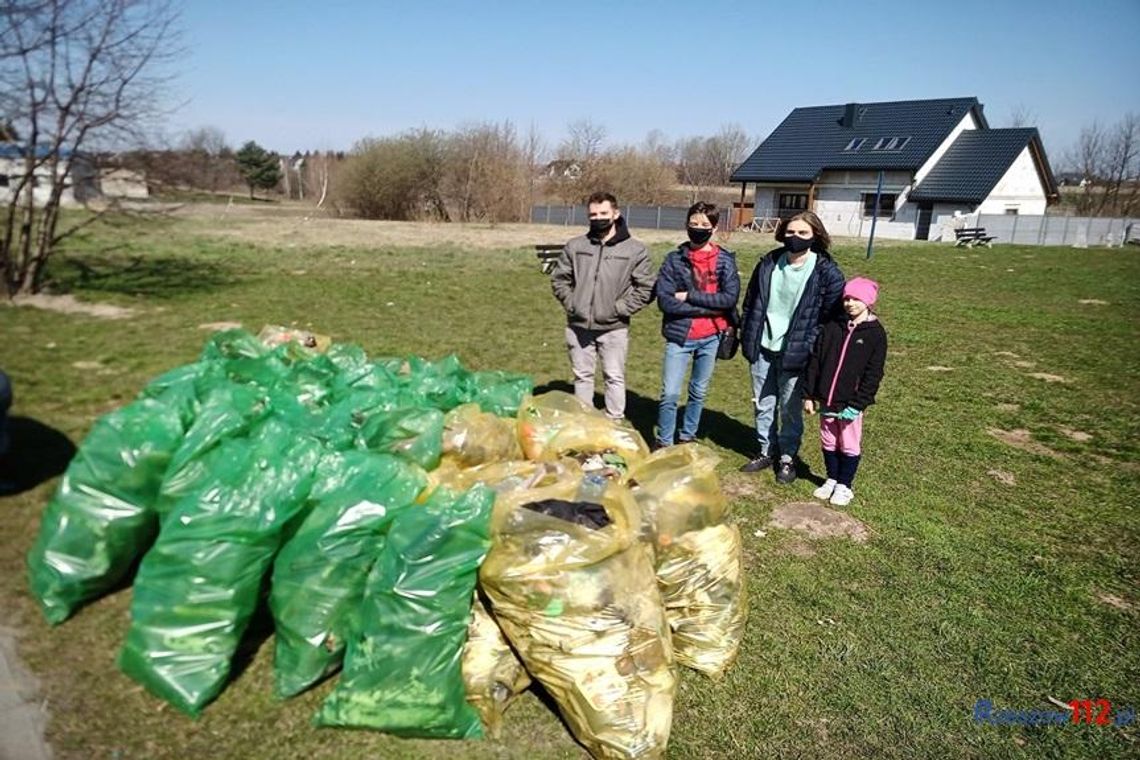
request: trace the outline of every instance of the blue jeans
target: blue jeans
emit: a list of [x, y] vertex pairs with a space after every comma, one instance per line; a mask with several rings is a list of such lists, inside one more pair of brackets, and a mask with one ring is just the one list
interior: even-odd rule
[[[771, 446], [775, 440], [779, 456], [797, 456], [803, 434], [802, 393], [799, 371], [791, 372], [783, 370], [781, 354], [766, 355], [762, 352], [750, 367], [759, 455], [774, 456]], [[777, 405], [779, 410], [777, 431]]]
[[662, 373], [662, 386], [656, 435], [659, 444], [672, 445], [676, 431], [677, 409], [685, 373], [691, 359], [693, 366], [688, 387], [688, 396], [680, 432], [680, 440], [691, 440], [695, 438], [715, 365], [720, 336], [714, 335], [706, 338], [686, 340], [683, 346], [666, 341]]

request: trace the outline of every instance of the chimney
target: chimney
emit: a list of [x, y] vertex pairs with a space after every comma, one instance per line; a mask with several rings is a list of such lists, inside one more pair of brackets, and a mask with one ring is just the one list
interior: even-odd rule
[[848, 129], [854, 129], [859, 108], [859, 103], [846, 103], [844, 110], [844, 114], [841, 122], [841, 126]]

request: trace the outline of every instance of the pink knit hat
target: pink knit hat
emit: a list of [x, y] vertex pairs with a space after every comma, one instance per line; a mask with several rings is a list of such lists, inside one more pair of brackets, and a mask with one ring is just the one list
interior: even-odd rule
[[843, 295], [857, 299], [870, 306], [876, 302], [879, 288], [878, 284], [872, 280], [862, 277], [856, 277], [847, 282], [844, 288]]

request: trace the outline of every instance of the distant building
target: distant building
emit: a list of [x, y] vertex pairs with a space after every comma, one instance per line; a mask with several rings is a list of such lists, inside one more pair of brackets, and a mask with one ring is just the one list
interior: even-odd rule
[[[990, 129], [977, 98], [966, 98], [842, 104], [795, 109], [735, 171], [730, 181], [742, 184], [742, 200], [750, 184], [754, 189], [754, 215], [785, 218], [801, 210], [811, 210], [819, 215], [831, 233], [865, 237], [874, 218], [878, 236], [902, 239], [929, 239], [932, 221], [955, 213], [1044, 214], [1046, 206], [1057, 201], [1060, 195], [1036, 128]], [[884, 179], [877, 206], [875, 199], [879, 171]]]
[[102, 196], [109, 199], [120, 199], [141, 200], [149, 198], [149, 189], [144, 175], [139, 172], [123, 168], [118, 168], [101, 171], [99, 179], [99, 186]]
[[[69, 151], [61, 154], [61, 162], [71, 164], [61, 199], [61, 205], [80, 205], [99, 196], [94, 167], [90, 159], [81, 154], [72, 155]], [[25, 172], [27, 147], [12, 142], [0, 143], [0, 202], [10, 201]], [[35, 170], [31, 190], [36, 203], [45, 203], [51, 195], [53, 182], [51, 168], [46, 162]], [[37, 158], [47, 156], [47, 148], [41, 146], [37, 151]]]

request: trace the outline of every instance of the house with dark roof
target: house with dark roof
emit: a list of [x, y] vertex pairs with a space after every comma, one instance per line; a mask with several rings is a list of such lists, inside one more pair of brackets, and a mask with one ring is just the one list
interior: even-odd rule
[[[976, 98], [963, 98], [839, 104], [795, 109], [732, 174], [731, 181], [742, 185], [742, 202], [752, 188], [755, 217], [785, 218], [801, 210], [813, 210], [834, 235], [865, 236], [876, 218], [876, 235], [901, 239], [929, 239], [932, 226], [937, 227], [939, 218], [962, 214], [1044, 214], [1046, 206], [1059, 199], [1058, 189], [1036, 128], [991, 129]], [[877, 205], [875, 199], [880, 171], [884, 180]]]

